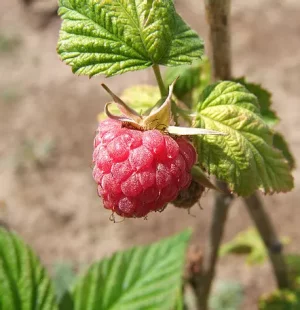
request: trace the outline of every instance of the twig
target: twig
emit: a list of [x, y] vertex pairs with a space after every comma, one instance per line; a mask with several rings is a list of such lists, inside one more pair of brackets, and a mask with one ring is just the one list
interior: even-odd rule
[[257, 229], [260, 235], [263, 240], [265, 245], [268, 250], [269, 257], [273, 268], [274, 274], [276, 278], [277, 284], [280, 289], [286, 288], [289, 286], [288, 275], [286, 266], [282, 252], [282, 245], [277, 236], [269, 216], [264, 209], [263, 204], [260, 198], [257, 193], [249, 197], [244, 199], [249, 213], [256, 226]]

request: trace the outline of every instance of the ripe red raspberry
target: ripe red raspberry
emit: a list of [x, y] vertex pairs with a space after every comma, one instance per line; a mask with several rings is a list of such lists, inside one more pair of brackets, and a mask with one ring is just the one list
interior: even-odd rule
[[154, 211], [162, 210], [166, 204], [176, 198], [180, 190], [187, 188], [191, 182], [191, 176], [190, 171], [196, 160], [196, 153], [194, 147], [183, 138], [179, 138], [175, 139], [156, 130], [141, 131], [134, 129], [122, 128], [122, 123], [119, 121], [108, 119], [99, 123], [98, 131], [94, 141], [93, 163], [95, 164], [93, 172], [93, 176], [98, 186], [98, 193], [102, 198], [104, 203], [104, 207], [111, 210], [121, 216], [126, 217], [145, 217], [149, 212]]

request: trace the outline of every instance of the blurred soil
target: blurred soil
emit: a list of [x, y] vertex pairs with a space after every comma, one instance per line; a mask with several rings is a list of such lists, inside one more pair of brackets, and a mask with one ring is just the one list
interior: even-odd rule
[[[0, 220], [16, 230], [38, 253], [43, 261], [49, 268], [57, 261], [71, 261], [78, 265], [84, 264], [130, 246], [151, 242], [179, 231], [189, 226], [194, 229], [193, 243], [202, 246], [207, 236], [212, 204], [212, 192], [207, 193], [201, 203], [203, 210], [195, 206], [190, 215], [185, 211], [169, 207], [162, 213], [151, 214], [147, 220], [129, 220], [115, 224], [109, 221], [110, 214], [102, 208], [91, 174], [91, 157], [93, 136], [96, 128], [96, 116], [108, 98], [99, 85], [104, 81], [118, 94], [125, 88], [136, 83], [155, 83], [150, 69], [145, 71], [107, 79], [100, 76], [90, 80], [86, 77], [77, 77], [71, 73], [70, 68], [61, 62], [56, 54], [56, 45], [60, 23], [58, 18], [45, 18], [53, 15], [43, 12], [45, 5], [53, 9], [53, 1], [44, 1], [28, 12], [17, 0], [1, 0], [0, 5], [0, 169]], [[232, 45], [235, 77], [245, 75], [252, 81], [261, 83], [273, 93], [274, 106], [283, 121], [278, 127], [285, 135], [297, 160], [300, 153], [300, 86], [300, 2], [296, 0], [266, 0], [244, 1], [232, 0]], [[273, 290], [274, 284], [269, 263], [254, 268], [246, 266], [243, 259], [231, 256], [221, 260], [217, 275], [219, 280], [237, 280], [243, 284], [246, 298], [242, 309], [254, 309], [259, 294]], [[294, 173], [296, 186], [293, 192], [265, 198], [265, 202], [279, 233], [290, 237], [292, 242], [285, 250], [299, 252], [300, 232], [299, 228], [300, 172], [298, 168]], [[182, 1], [176, 1], [178, 11], [205, 39], [207, 30], [201, 1]], [[248, 227], [251, 223], [241, 200], [237, 199], [231, 209], [226, 229], [225, 240], [230, 240], [238, 232]]]

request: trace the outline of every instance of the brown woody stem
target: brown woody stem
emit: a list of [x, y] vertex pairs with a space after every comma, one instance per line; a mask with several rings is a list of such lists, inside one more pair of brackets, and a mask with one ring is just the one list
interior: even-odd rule
[[[210, 226], [209, 237], [205, 247], [203, 261], [200, 273], [192, 275], [191, 283], [195, 291], [199, 310], [208, 310], [208, 300], [210, 293], [212, 283], [215, 273], [216, 265], [218, 257], [218, 253], [222, 238], [229, 208], [232, 198], [228, 191], [226, 184], [222, 182], [218, 182], [218, 187], [225, 193], [216, 192], [214, 198], [212, 221]], [[208, 49], [212, 68], [212, 77], [214, 81], [231, 78], [231, 64], [230, 41], [229, 14], [230, 16], [230, 0], [206, 0], [205, 4], [207, 20], [209, 25], [209, 45]]]
[[[216, 192], [214, 201], [212, 222], [210, 228], [210, 234], [205, 249], [201, 270], [199, 273], [192, 275], [191, 282], [197, 296], [198, 309], [203, 310], [207, 310], [208, 306], [208, 300], [215, 272], [218, 254], [228, 212], [232, 197], [229, 193], [227, 194]], [[207, 20], [209, 25], [209, 52], [212, 68], [213, 81], [231, 79], [231, 55], [229, 18], [230, 12], [230, 0], [205, 0]], [[279, 288], [287, 288], [289, 284], [287, 271], [284, 259], [281, 252], [282, 248], [270, 219], [264, 209], [258, 194], [254, 194], [250, 197], [244, 199], [249, 213], [256, 226], [257, 229], [267, 248], [277, 282]], [[219, 182], [218, 186], [225, 192], [228, 192], [226, 184]]]
[[284, 288], [288, 288], [289, 285], [288, 276], [286, 265], [282, 253], [282, 245], [277, 236], [274, 228], [270, 218], [264, 209], [263, 204], [257, 192], [256, 194], [244, 199], [248, 211], [251, 217], [254, 222], [259, 233], [268, 251], [268, 254], [272, 265], [278, 288], [282, 289]]

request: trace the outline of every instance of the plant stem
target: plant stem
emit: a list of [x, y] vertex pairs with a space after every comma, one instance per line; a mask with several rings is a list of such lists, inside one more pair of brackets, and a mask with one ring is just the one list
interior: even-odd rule
[[152, 66], [158, 85], [160, 90], [161, 96], [161, 97], [165, 97], [169, 94], [168, 93], [163, 81], [160, 70], [159, 65], [155, 64]]
[[205, 5], [207, 21], [209, 26], [209, 44], [208, 49], [209, 57], [211, 61], [212, 71], [212, 75], [214, 80], [222, 80], [231, 79], [231, 48], [230, 29], [230, 25], [229, 21], [230, 17], [230, 10], [231, 0], [205, 0]]
[[269, 257], [272, 264], [273, 270], [275, 275], [278, 288], [282, 289], [284, 288], [288, 288], [289, 285], [288, 276], [286, 265], [282, 253], [282, 245], [278, 239], [276, 233], [269, 216], [264, 209], [263, 204], [258, 194], [256, 193], [249, 197], [244, 199], [249, 213], [256, 226], [257, 229], [265, 245], [268, 250]]
[[[228, 191], [226, 184], [222, 182], [218, 182], [218, 186], [224, 193], [215, 192], [212, 217], [212, 221], [210, 226], [209, 237], [205, 247], [203, 262], [200, 273], [192, 275], [191, 283], [195, 291], [199, 310], [207, 310], [208, 306], [208, 301], [212, 283], [215, 273], [216, 265], [218, 257], [218, 253], [222, 238], [229, 208], [232, 198], [231, 194], [226, 194]], [[230, 31], [229, 26], [230, 0], [206, 0], [205, 3], [207, 19], [209, 26], [209, 55], [212, 67], [212, 77], [214, 81], [221, 79], [230, 79], [231, 75]]]
[[[190, 281], [195, 291], [199, 310], [207, 310], [208, 306], [208, 300], [215, 271], [219, 249], [232, 196], [227, 194], [216, 192], [213, 209], [213, 216], [209, 234], [210, 235], [205, 248], [202, 267], [200, 272], [192, 275]], [[209, 26], [209, 52], [212, 68], [212, 76], [214, 81], [231, 78], [231, 56], [229, 16], [230, 10], [230, 0], [205, 0], [206, 13]], [[267, 248], [277, 282], [279, 288], [288, 288], [288, 279], [286, 267], [281, 251], [282, 246], [279, 242], [272, 224], [267, 214], [264, 210], [263, 205], [256, 193], [250, 197], [244, 199], [249, 213], [257, 228]], [[229, 191], [225, 183], [219, 182], [218, 185], [225, 193]]]
[[[206, 244], [200, 273], [192, 275], [192, 277], [190, 281], [195, 292], [197, 300], [198, 309], [202, 310], [206, 310], [208, 307], [208, 301], [210, 293], [212, 283], [215, 273], [215, 269], [218, 257], [218, 253], [222, 238], [229, 208], [232, 199], [231, 195], [219, 192], [215, 192], [214, 199], [214, 203], [212, 215], [212, 221], [210, 225], [209, 238]], [[221, 190], [226, 192], [227, 188], [226, 184], [222, 182], [218, 182], [218, 186]]]

